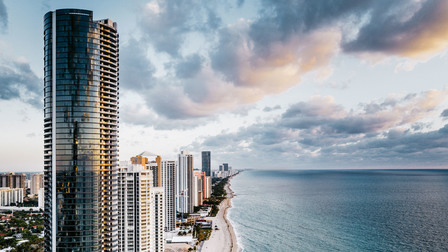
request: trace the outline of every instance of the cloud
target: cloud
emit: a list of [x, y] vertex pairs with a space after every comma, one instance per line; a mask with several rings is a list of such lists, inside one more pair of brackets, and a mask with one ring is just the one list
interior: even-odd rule
[[126, 89], [135, 90], [133, 91], [142, 92], [145, 90], [149, 90], [156, 82], [154, 78], [155, 68], [151, 62], [146, 56], [147, 54], [144, 44], [134, 39], [130, 39], [130, 41], [121, 49], [120, 56], [120, 85]]
[[448, 45], [448, 17], [446, 14], [448, 10], [448, 2], [444, 1], [429, 0], [427, 1], [376, 1], [368, 15], [370, 19], [365, 25], [361, 27], [355, 39], [350, 40], [343, 44], [343, 47], [346, 52], [367, 53], [378, 53], [413, 58], [427, 58], [441, 51], [445, 50]]
[[5, 30], [8, 24], [8, 16], [7, 9], [5, 5], [3, 0], [0, 0], [0, 22]]
[[3, 55], [3, 59], [0, 60], [0, 82], [1, 86], [0, 93], [0, 99], [7, 100], [17, 99], [30, 104], [39, 109], [42, 109], [42, 80], [34, 74], [30, 67], [29, 63], [25, 59], [19, 58], [10, 58]]
[[[317, 164], [333, 167], [362, 165], [362, 167], [373, 165], [406, 165], [411, 161], [421, 165], [441, 165], [448, 160], [444, 153], [448, 150], [448, 124], [440, 129], [428, 128], [420, 122], [432, 116], [446, 99], [447, 90], [431, 90], [423, 93], [398, 96], [389, 97], [381, 101], [373, 101], [367, 104], [361, 104], [358, 111], [347, 111], [340, 105], [336, 104], [332, 97], [314, 97], [307, 101], [291, 105], [278, 119], [272, 122], [254, 124], [231, 133], [225, 132], [218, 135], [201, 139], [194, 143], [192, 148], [206, 148], [210, 149], [219, 156], [243, 160], [245, 156], [261, 157], [260, 165], [271, 165], [274, 159], [277, 165], [283, 162], [293, 164], [299, 163], [304, 165]], [[417, 124], [424, 127], [415, 127]]]
[[[128, 59], [122, 59], [122, 82], [124, 87], [134, 90], [144, 90], [141, 94], [145, 100], [145, 106], [162, 116], [172, 119], [196, 118], [214, 116], [219, 113], [238, 110], [239, 107], [254, 103], [269, 95], [281, 93], [300, 83], [304, 76], [312, 74], [320, 81], [324, 80], [334, 72], [331, 61], [339, 53], [348, 53], [363, 57], [382, 59], [393, 56], [404, 58], [404, 63], [397, 65], [396, 71], [411, 70], [415, 62], [420, 62], [445, 50], [448, 44], [447, 2], [430, 0], [364, 1], [351, 0], [331, 1], [287, 1], [261, 0], [257, 14], [253, 19], [241, 19], [230, 23], [216, 9], [242, 8], [247, 3], [243, 1], [228, 3], [194, 1], [190, 2], [169, 0], [165, 1], [153, 0], [144, 5], [139, 20], [142, 38], [132, 41], [122, 51], [122, 55], [129, 54]], [[155, 56], [162, 60], [163, 66], [155, 70]], [[345, 88], [347, 83], [336, 84], [330, 81], [329, 87]], [[145, 48], [155, 51], [149, 55]], [[339, 128], [345, 128], [342, 120]], [[346, 124], [352, 122], [348, 118]], [[368, 123], [367, 117], [363, 122]]]
[[265, 112], [269, 112], [281, 109], [281, 106], [279, 105], [275, 105], [277, 106], [269, 107], [264, 107], [263, 110]]

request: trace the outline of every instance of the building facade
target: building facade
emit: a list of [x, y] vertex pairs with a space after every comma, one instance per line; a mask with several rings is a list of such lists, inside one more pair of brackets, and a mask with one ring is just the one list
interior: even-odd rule
[[15, 188], [4, 187], [0, 188], [0, 206], [9, 206], [12, 204], [17, 205], [17, 203], [23, 203], [23, 197], [24, 197], [23, 193], [23, 189], [19, 188]]
[[205, 172], [206, 176], [211, 176], [211, 152], [209, 151], [202, 151], [202, 172]]
[[44, 175], [40, 173], [36, 174], [31, 174], [30, 190], [30, 194], [38, 195], [40, 189], [44, 187]]
[[125, 162], [121, 164], [118, 178], [119, 184], [119, 232], [118, 236], [119, 244], [119, 251], [148, 251], [163, 251], [163, 231], [164, 227], [163, 208], [163, 188], [157, 187], [153, 187], [153, 172], [140, 164], [133, 164], [130, 162]]
[[0, 187], [19, 188], [21, 188], [23, 191], [23, 195], [25, 195], [26, 183], [26, 175], [24, 174], [16, 174], [12, 172], [8, 173], [0, 174]]
[[161, 161], [161, 176], [162, 186], [164, 189], [164, 212], [165, 228], [164, 226], [165, 231], [173, 231], [176, 227], [176, 169], [177, 165], [176, 161], [167, 161], [163, 160], [165, 161]]
[[178, 164], [176, 174], [176, 202], [177, 212], [182, 213], [192, 213], [194, 209], [194, 205], [193, 202], [194, 198], [193, 185], [193, 156], [189, 152], [185, 151], [181, 151], [181, 152], [178, 156]]
[[45, 203], [45, 251], [118, 251], [118, 187], [117, 183], [118, 155], [118, 41], [117, 24], [108, 19], [94, 21], [92, 11], [76, 9], [62, 9], [48, 12], [44, 17], [44, 149]]

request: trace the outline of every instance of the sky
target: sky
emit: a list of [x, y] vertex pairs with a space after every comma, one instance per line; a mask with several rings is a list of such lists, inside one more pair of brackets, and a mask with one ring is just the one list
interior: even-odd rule
[[448, 55], [448, 1], [416, 0], [395, 0], [286, 1], [269, 0], [199, 1], [157, 0], [107, 1], [92, 0], [86, 1], [46, 0], [26, 1], [0, 0], [0, 134], [0, 171], [43, 171], [43, 17], [46, 12], [62, 8], [78, 8], [92, 10], [96, 20], [109, 18], [118, 23], [120, 40], [120, 161], [145, 151], [161, 155], [163, 159], [174, 160], [181, 150], [189, 150], [194, 156], [194, 168], [201, 168], [200, 152], [206, 150], [212, 152], [212, 169], [217, 169], [220, 163], [228, 163], [235, 169], [320, 169], [397, 168], [448, 168]]

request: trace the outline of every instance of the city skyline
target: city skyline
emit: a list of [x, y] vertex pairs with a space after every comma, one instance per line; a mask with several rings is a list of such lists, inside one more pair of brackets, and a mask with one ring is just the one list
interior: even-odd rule
[[[92, 10], [97, 19], [111, 18], [119, 24], [121, 61], [120, 68], [120, 107], [120, 154], [123, 161], [143, 150], [158, 152], [164, 160], [175, 160], [180, 150], [188, 150], [199, 160], [202, 150], [212, 151], [212, 170], [216, 170], [219, 163], [228, 162], [235, 168], [283, 169], [302, 168], [446, 168], [448, 143], [447, 106], [448, 63], [446, 54], [448, 42], [448, 3], [444, 1], [385, 1], [291, 2], [285, 5], [274, 1], [233, 1], [228, 3], [161, 1], [129, 1], [125, 6], [117, 0], [106, 6], [90, 1], [34, 1], [30, 3], [1, 0], [0, 5], [0, 116], [7, 119], [0, 126], [2, 140], [0, 144], [0, 172], [43, 171], [43, 100], [44, 92], [42, 15], [51, 10], [71, 7]], [[202, 168], [198, 160], [195, 168]], [[25, 152], [28, 158], [20, 158]]]

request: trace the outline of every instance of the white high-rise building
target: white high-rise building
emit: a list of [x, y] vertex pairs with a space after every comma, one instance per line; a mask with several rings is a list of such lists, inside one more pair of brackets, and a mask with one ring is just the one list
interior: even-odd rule
[[178, 156], [178, 160], [179, 158], [176, 174], [176, 191], [177, 189], [176, 198], [176, 203], [177, 211], [181, 213], [192, 213], [194, 208], [193, 207], [193, 174], [193, 156], [186, 151], [182, 151]]
[[163, 251], [163, 188], [157, 188], [153, 187], [153, 172], [140, 164], [133, 164], [130, 162], [122, 162], [119, 171], [119, 230], [119, 251]]
[[23, 203], [23, 189], [21, 188], [17, 188], [1, 187], [0, 190], [0, 206], [8, 206], [12, 204]]
[[44, 187], [44, 174], [42, 173], [38, 173], [40, 174], [31, 174], [30, 190], [30, 194], [35, 194], [35, 195], [39, 193], [39, 189]]
[[164, 232], [163, 234], [164, 228], [164, 187], [153, 187], [152, 189], [151, 196], [154, 203], [154, 230], [154, 235], [150, 237], [151, 251], [164, 252]]
[[176, 167], [177, 165], [175, 161], [161, 161], [161, 175], [162, 179], [161, 184], [164, 189], [164, 211], [165, 231], [171, 231], [175, 229], [176, 225]]
[[212, 185], [212, 178], [210, 176], [206, 176], [205, 179], [205, 186], [204, 197], [205, 199], [209, 199], [211, 197]]

